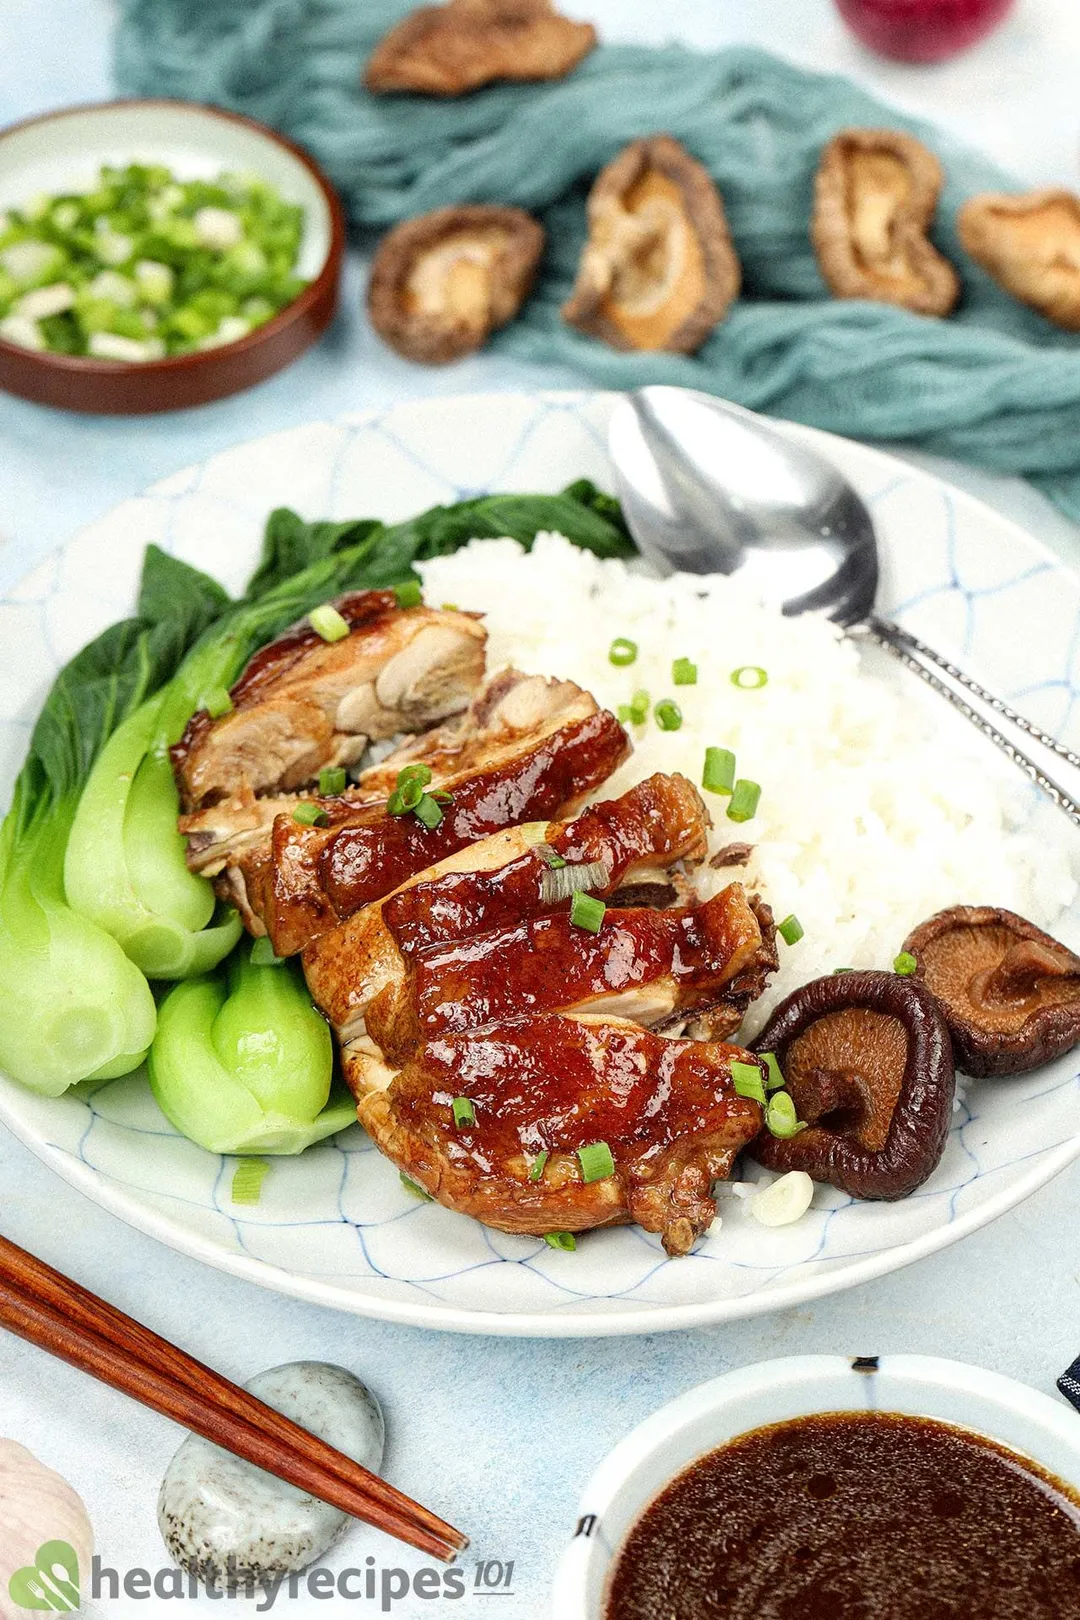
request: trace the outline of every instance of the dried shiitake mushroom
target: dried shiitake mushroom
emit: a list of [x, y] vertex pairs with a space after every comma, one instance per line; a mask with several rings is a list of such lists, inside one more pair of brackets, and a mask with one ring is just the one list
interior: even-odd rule
[[865, 971], [832, 975], [804, 985], [780, 1005], [752, 1048], [759, 1053], [774, 1052], [799, 1117], [808, 1127], [783, 1140], [763, 1131], [748, 1151], [766, 1167], [781, 1171], [801, 1170], [859, 1198], [895, 1200], [904, 1197], [925, 1181], [941, 1159], [950, 1125], [954, 1092], [954, 1065], [948, 1030], [936, 1000], [918, 980], [891, 973]]
[[1002, 908], [958, 906], [940, 912], [915, 928], [902, 948], [916, 959], [916, 975], [937, 998], [949, 1027], [958, 1066], [973, 1077], [1002, 1076], [1033, 1070], [1080, 1044], [1080, 958], [1027, 920]]
[[927, 239], [944, 176], [937, 158], [913, 136], [890, 130], [847, 129], [837, 134], [824, 148], [817, 173], [811, 235], [821, 274], [832, 292], [839, 297], [883, 301], [925, 314], [946, 315], [956, 305], [960, 284], [954, 268]]
[[408, 91], [439, 96], [457, 96], [496, 80], [534, 81], [560, 78], [572, 70], [597, 44], [596, 30], [589, 24], [577, 22], [556, 13], [551, 0], [451, 0], [447, 5], [422, 7], [410, 14], [383, 38], [368, 61], [363, 78], [367, 89], [378, 92]]
[[400, 224], [386, 235], [375, 254], [368, 290], [368, 307], [372, 324], [386, 342], [400, 354], [425, 364], [443, 364], [480, 348], [492, 331], [515, 317], [532, 286], [545, 241], [543, 228], [521, 209], [478, 204], [443, 208]]
[[1050, 189], [1023, 195], [984, 194], [971, 198], [958, 213], [958, 230], [965, 249], [1007, 292], [1068, 331], [1080, 331], [1080, 198], [1068, 191]]
[[582, 255], [574, 289], [561, 314], [569, 324], [622, 350], [696, 351], [723, 318], [739, 290], [741, 274], [718, 191], [706, 169], [670, 136], [658, 135], [629, 144], [597, 177], [588, 200], [589, 237]]

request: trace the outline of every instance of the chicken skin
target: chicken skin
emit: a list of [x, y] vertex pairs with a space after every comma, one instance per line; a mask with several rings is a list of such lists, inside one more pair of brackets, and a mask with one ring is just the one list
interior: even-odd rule
[[[337, 929], [313, 942], [304, 953], [304, 966], [311, 993], [345, 1042], [363, 1033], [366, 1007], [384, 991], [404, 992], [406, 964], [418, 951], [507, 926], [547, 909], [565, 913], [570, 901], [545, 906], [544, 883], [551, 851], [569, 863], [602, 863], [609, 876], [590, 891], [598, 895], [665, 872], [676, 863], [690, 865], [700, 860], [706, 848], [708, 817], [697, 791], [684, 777], [656, 774], [618, 798], [590, 806], [576, 820], [522, 825], [484, 839], [411, 879], [386, 900], [364, 908]], [[547, 860], [537, 851], [546, 846]]]
[[[629, 752], [629, 740], [618, 721], [575, 684], [506, 671], [487, 685], [456, 738], [446, 736], [424, 751], [419, 742], [394, 756], [394, 779], [401, 765], [422, 760], [433, 773], [430, 786], [449, 795], [438, 827], [427, 827], [414, 814], [392, 815], [384, 798], [359, 807], [348, 798], [318, 801], [327, 824], [308, 827], [285, 815], [275, 819], [268, 859], [242, 863], [247, 896], [279, 955], [290, 955], [441, 859], [507, 826], [572, 811], [616, 769]], [[384, 787], [389, 775], [386, 761], [380, 768]]]
[[664, 1025], [675, 1016], [711, 1008], [716, 1033], [731, 1033], [740, 1025], [745, 999], [727, 1007], [726, 1029], [719, 1016], [726, 986], [757, 964], [756, 989], [759, 994], [767, 964], [761, 925], [741, 885], [735, 882], [705, 904], [662, 910], [648, 908], [608, 909], [596, 934], [576, 925], [566, 911], [526, 919], [516, 926], [425, 950], [410, 958], [401, 979], [381, 990], [365, 1011], [366, 1032], [392, 1064], [402, 1064], [413, 1049], [437, 1036], [544, 1012], [573, 1011], [628, 1018], [645, 1027]]
[[[624, 1020], [578, 1016], [545, 1016], [518, 1020], [492, 1029], [444, 1035], [424, 1044], [388, 1084], [361, 1097], [358, 1116], [381, 1150], [438, 1202], [501, 1230], [522, 1233], [570, 1232], [632, 1222], [660, 1235], [668, 1255], [686, 1254], [716, 1216], [712, 1184], [728, 1175], [735, 1155], [761, 1130], [763, 1115], [759, 1103], [736, 1094], [730, 1075], [733, 1060], [765, 1069], [754, 1056], [733, 1045], [666, 1039]], [[579, 1149], [598, 1148], [582, 1162]]]

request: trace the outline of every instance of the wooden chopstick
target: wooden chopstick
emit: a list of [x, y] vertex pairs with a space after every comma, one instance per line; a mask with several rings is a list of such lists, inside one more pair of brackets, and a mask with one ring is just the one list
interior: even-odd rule
[[440, 1559], [450, 1560], [469, 1543], [461, 1532], [340, 1452], [35, 1257], [0, 1236], [0, 1325], [219, 1445], [322, 1500]]

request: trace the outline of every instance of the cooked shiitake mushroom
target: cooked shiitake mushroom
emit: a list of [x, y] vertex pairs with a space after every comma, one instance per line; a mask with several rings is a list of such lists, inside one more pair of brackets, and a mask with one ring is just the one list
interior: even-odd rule
[[958, 230], [965, 249], [1012, 296], [1043, 314], [1052, 322], [1068, 331], [1080, 331], [1080, 198], [1068, 191], [1049, 189], [1022, 195], [983, 194], [970, 199], [958, 213]]
[[422, 7], [407, 16], [382, 39], [367, 63], [363, 79], [367, 89], [378, 92], [408, 91], [439, 96], [457, 96], [496, 80], [534, 81], [560, 78], [572, 70], [597, 44], [596, 30], [589, 24], [577, 22], [556, 13], [551, 0], [451, 0], [447, 5]]
[[740, 287], [740, 265], [731, 242], [721, 198], [707, 170], [670, 136], [658, 135], [629, 144], [597, 177], [588, 200], [589, 237], [580, 261], [575, 287], [562, 312], [566, 322], [622, 350], [696, 351], [726, 314]]
[[781, 1004], [752, 1048], [759, 1053], [774, 1052], [800, 1120], [808, 1127], [785, 1140], [763, 1131], [748, 1151], [767, 1168], [783, 1171], [798, 1170], [860, 1198], [894, 1200], [906, 1196], [925, 1181], [941, 1160], [950, 1124], [954, 1091], [954, 1068], [948, 1030], [936, 1000], [919, 981], [890, 973], [863, 971], [826, 976], [801, 987]]
[[976, 1077], [1008, 1075], [1033, 1070], [1080, 1044], [1080, 957], [1025, 919], [1002, 908], [959, 906], [944, 910], [921, 924], [911, 933], [902, 948], [916, 959], [916, 975], [937, 998], [949, 1028], [958, 1067]]
[[955, 306], [960, 282], [953, 267], [927, 239], [944, 177], [938, 159], [913, 136], [890, 130], [847, 129], [837, 134], [824, 149], [817, 173], [811, 234], [821, 274], [832, 292], [839, 297], [883, 301], [925, 314], [946, 315]]
[[516, 208], [477, 204], [443, 208], [397, 225], [381, 242], [373, 263], [368, 292], [368, 307], [372, 324], [385, 341], [401, 355], [426, 364], [444, 364], [480, 348], [492, 331], [515, 317], [532, 286], [545, 241], [543, 228], [527, 213]]

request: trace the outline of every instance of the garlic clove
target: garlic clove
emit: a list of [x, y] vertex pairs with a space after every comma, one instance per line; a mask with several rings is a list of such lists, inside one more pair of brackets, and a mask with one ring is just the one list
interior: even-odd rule
[[92, 1527], [83, 1502], [62, 1477], [36, 1459], [27, 1449], [13, 1440], [0, 1438], [0, 1620], [25, 1620], [29, 1609], [78, 1607], [79, 1581], [88, 1579], [94, 1543]]
[[750, 1213], [761, 1224], [768, 1227], [778, 1227], [791, 1224], [801, 1219], [809, 1208], [814, 1194], [814, 1182], [805, 1171], [790, 1171], [755, 1193], [749, 1200]]

